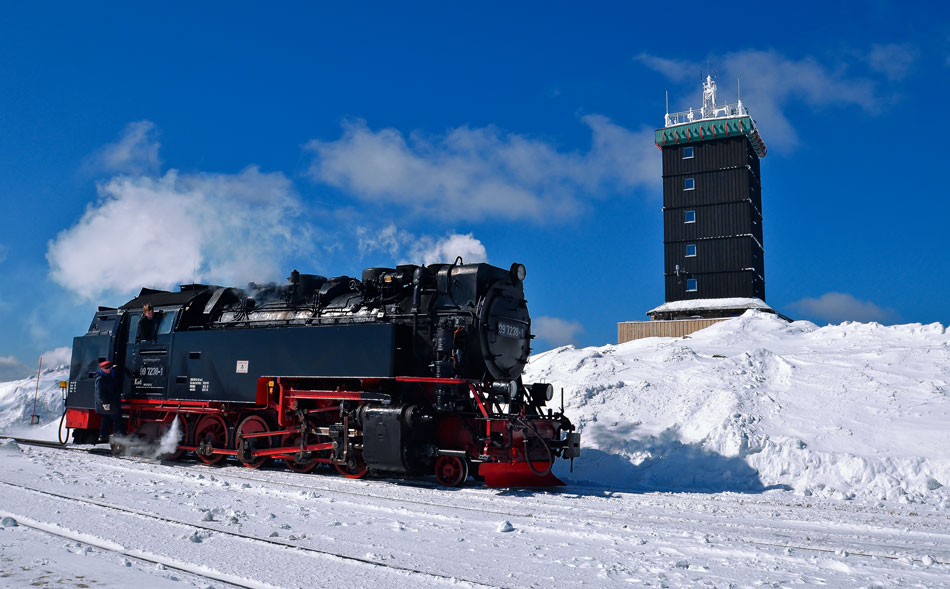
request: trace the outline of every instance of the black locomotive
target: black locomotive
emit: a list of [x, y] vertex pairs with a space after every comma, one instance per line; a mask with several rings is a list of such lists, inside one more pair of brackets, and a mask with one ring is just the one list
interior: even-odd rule
[[[100, 416], [95, 412], [94, 381], [99, 362], [110, 360], [119, 374], [130, 435], [157, 438], [174, 425], [184, 430], [173, 458], [190, 451], [209, 465], [230, 456], [252, 468], [274, 458], [301, 473], [325, 464], [354, 479], [370, 472], [400, 475], [434, 473], [441, 484], [460, 485], [470, 473], [492, 486], [541, 486], [561, 483], [550, 471], [556, 457], [572, 459], [579, 455], [579, 435], [564, 414], [546, 407], [554, 395], [550, 383], [524, 384], [520, 378], [530, 350], [530, 320], [523, 290], [525, 267], [515, 263], [507, 270], [486, 264], [457, 263], [365, 269], [360, 279], [345, 277], [327, 278], [293, 271], [287, 284], [250, 284], [246, 289], [198, 284], [181, 286], [178, 292], [143, 289], [139, 296], [118, 308], [100, 307], [85, 335], [75, 338], [68, 388], [66, 424], [79, 444], [96, 436]], [[146, 334], [138, 327], [145, 304], [157, 311]]]

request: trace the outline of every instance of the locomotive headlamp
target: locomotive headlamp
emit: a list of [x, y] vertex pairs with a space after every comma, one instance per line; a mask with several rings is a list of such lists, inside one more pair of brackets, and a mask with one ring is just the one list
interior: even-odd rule
[[505, 403], [511, 400], [516, 398], [518, 393], [518, 385], [517, 381], [510, 381], [508, 382], [496, 382], [492, 384], [492, 391], [495, 397], [503, 398]]
[[511, 265], [510, 271], [511, 275], [516, 281], [521, 282], [525, 279], [526, 275], [526, 267], [522, 264], [516, 262]]
[[549, 383], [535, 383], [530, 386], [530, 388], [532, 399], [537, 405], [542, 405], [546, 402], [552, 400], [554, 391], [553, 386]]

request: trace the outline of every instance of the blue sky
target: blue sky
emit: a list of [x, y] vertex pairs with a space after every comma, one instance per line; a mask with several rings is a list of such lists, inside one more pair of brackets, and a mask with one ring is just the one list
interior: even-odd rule
[[363, 267], [463, 257], [507, 267], [513, 260], [526, 264], [529, 303], [542, 349], [569, 342], [593, 346], [616, 341], [616, 321], [646, 318], [644, 312], [663, 302], [660, 161], [651, 132], [662, 124], [666, 90], [673, 110], [700, 105], [700, 78], [707, 64], [719, 75], [720, 101], [735, 101], [735, 79], [770, 151], [762, 166], [767, 301], [786, 315], [818, 321], [947, 322], [946, 295], [950, 270], [943, 237], [950, 206], [943, 180], [949, 119], [943, 111], [950, 91], [950, 15], [945, 5], [871, 2], [858, 10], [853, 2], [796, 3], [792, 9], [760, 3], [739, 10], [686, 4], [421, 3], [416, 5], [284, 3], [277, 7], [240, 3], [170, 3], [144, 9], [122, 3], [9, 5], [0, 26], [0, 378], [19, 375], [84, 331], [97, 304], [120, 305], [142, 286], [167, 287], [194, 279], [231, 284], [286, 277], [292, 268], [329, 275], [358, 275]]

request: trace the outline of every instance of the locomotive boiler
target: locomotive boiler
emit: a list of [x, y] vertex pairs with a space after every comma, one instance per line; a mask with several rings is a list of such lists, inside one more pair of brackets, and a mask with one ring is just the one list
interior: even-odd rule
[[[525, 266], [515, 263], [508, 270], [487, 264], [462, 264], [460, 259], [453, 264], [366, 269], [359, 278], [292, 273], [286, 284], [250, 284], [246, 289], [202, 284], [182, 285], [177, 292], [143, 289], [137, 297], [117, 308], [99, 307], [86, 334], [75, 338], [68, 385], [66, 424], [78, 444], [95, 439], [100, 417], [95, 411], [94, 384], [99, 362], [111, 360], [122, 389], [123, 407], [130, 435], [154, 440], [173, 427], [182, 432], [173, 459], [188, 451], [211, 465], [229, 457], [253, 468], [275, 458], [294, 471], [307, 472], [325, 464], [354, 479], [370, 473], [394, 476], [433, 474], [443, 485], [458, 486], [471, 475], [491, 486], [541, 486], [561, 484], [551, 472], [555, 460], [578, 457], [580, 437], [567, 417], [552, 407], [553, 387], [545, 383], [523, 383], [521, 376], [530, 351], [531, 324], [523, 289]], [[146, 334], [138, 327], [145, 304], [157, 311]]]

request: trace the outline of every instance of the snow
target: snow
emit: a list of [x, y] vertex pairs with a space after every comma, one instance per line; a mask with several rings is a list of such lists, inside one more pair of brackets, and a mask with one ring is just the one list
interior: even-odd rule
[[688, 311], [693, 310], [728, 309], [748, 309], [769, 310], [773, 309], [759, 298], [747, 298], [735, 297], [733, 298], [719, 298], [684, 300], [667, 302], [647, 312], [648, 315], [659, 313]]
[[[23, 445], [0, 439], [0, 586], [295, 587], [335, 585], [406, 587], [455, 585], [463, 587], [817, 585], [840, 587], [944, 586], [950, 576], [950, 448], [948, 378], [950, 374], [950, 335], [942, 325], [843, 324], [819, 328], [808, 322], [788, 323], [770, 314], [751, 311], [683, 338], [651, 338], [594, 348], [563, 347], [532, 357], [525, 378], [563, 387], [566, 412], [582, 430], [582, 454], [571, 473], [566, 462], [556, 471], [569, 485], [561, 490], [489, 489], [473, 482], [460, 489], [441, 489], [431, 480], [349, 479], [325, 473], [302, 475], [277, 468], [210, 467], [194, 461], [159, 462], [162, 443], [131, 457]], [[60, 368], [40, 376], [41, 426], [28, 427], [36, 379], [0, 384], [0, 426], [55, 437], [61, 413]]]
[[[0, 432], [6, 435], [15, 435], [37, 439], [56, 440], [60, 417], [63, 415], [63, 393], [59, 386], [60, 381], [68, 379], [68, 368], [65, 364], [52, 368], [44, 369], [40, 375], [38, 389], [36, 375], [24, 379], [0, 383]], [[34, 411], [34, 397], [36, 401], [36, 413], [40, 418], [40, 425], [30, 426], [31, 416]]]
[[532, 357], [525, 379], [549, 382], [565, 392], [565, 411], [582, 430], [582, 454], [571, 477], [560, 464], [555, 473], [579, 481], [626, 489], [662, 491], [678, 490], [755, 492], [770, 488], [792, 489], [797, 495], [905, 501], [950, 506], [950, 427], [950, 336], [941, 324], [885, 326], [850, 322], [821, 328], [804, 321], [789, 323], [771, 314], [749, 310], [741, 317], [722, 322], [683, 338], [648, 338], [595, 348], [563, 347]]

